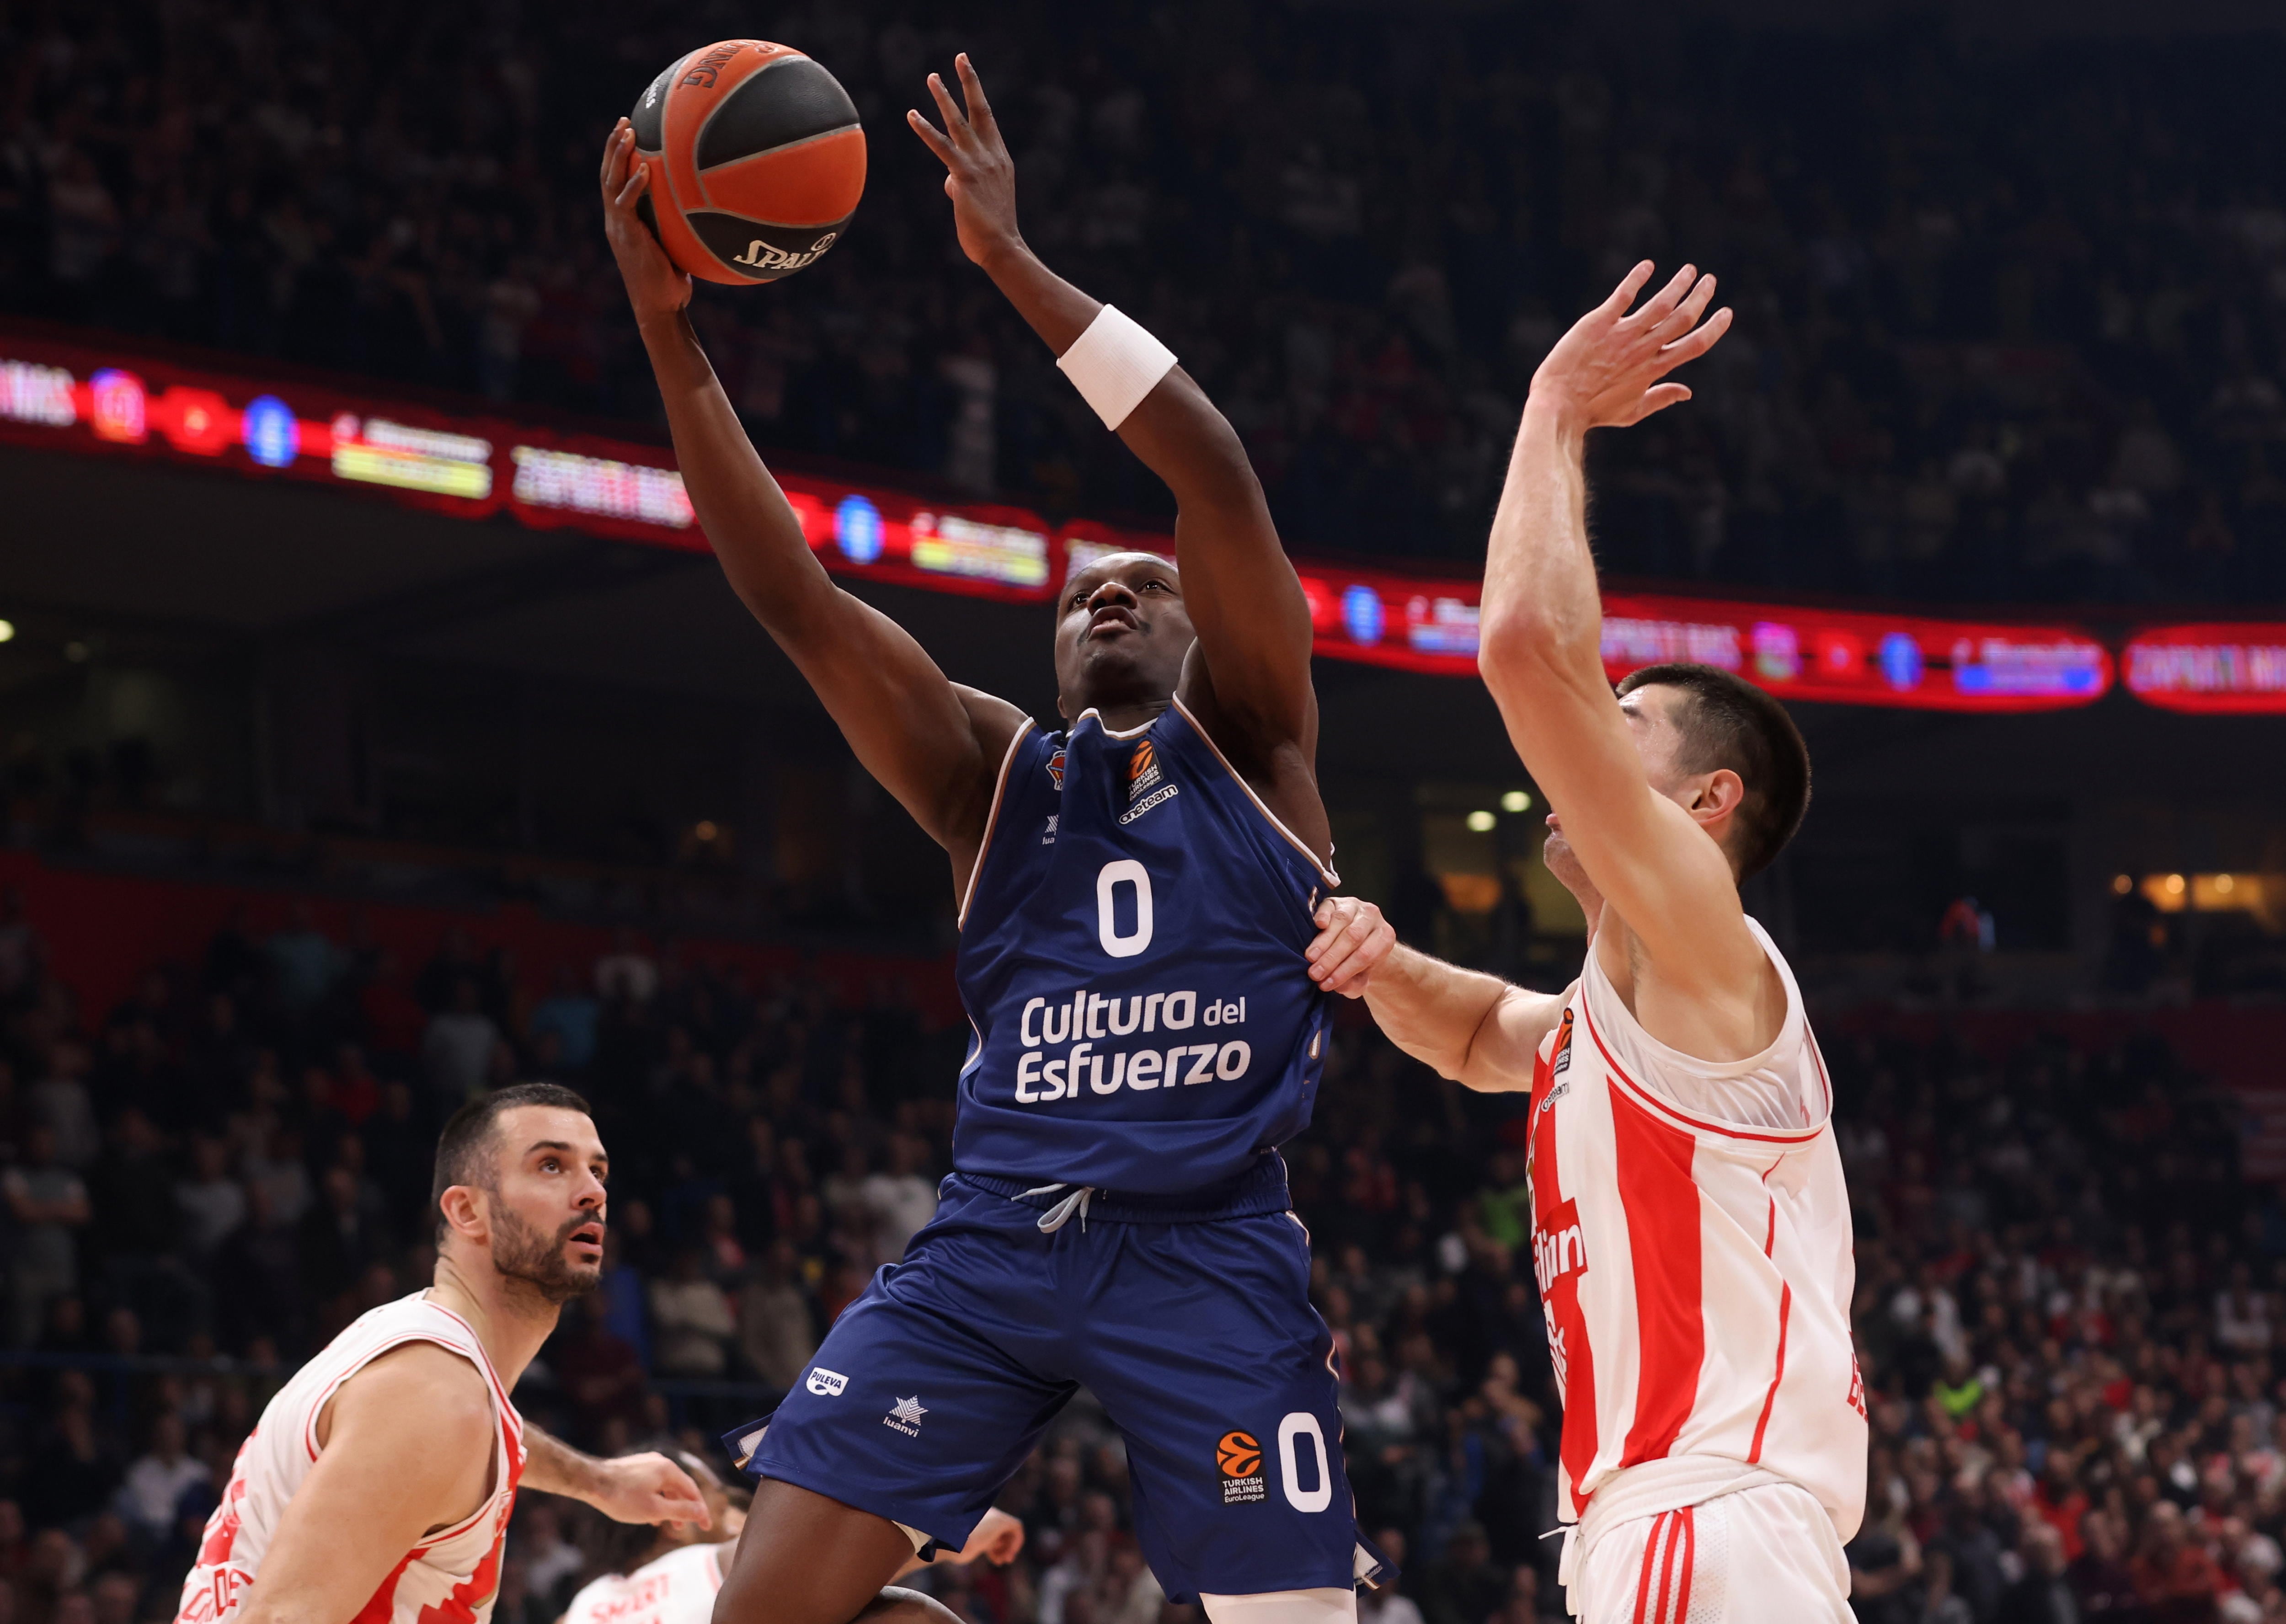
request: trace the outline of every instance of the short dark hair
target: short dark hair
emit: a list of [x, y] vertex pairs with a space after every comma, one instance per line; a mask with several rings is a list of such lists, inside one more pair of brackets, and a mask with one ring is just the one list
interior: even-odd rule
[[1769, 866], [1801, 827], [1810, 797], [1810, 766], [1807, 745], [1785, 707], [1773, 696], [1735, 674], [1704, 663], [1670, 662], [1646, 666], [1631, 673], [1617, 687], [1620, 697], [1653, 684], [1685, 690], [1691, 700], [1675, 717], [1687, 744], [1683, 768], [1696, 774], [1727, 768], [1739, 776], [1746, 795], [1733, 824], [1730, 855], [1742, 882]]
[[590, 1104], [578, 1092], [553, 1083], [518, 1084], [476, 1096], [456, 1110], [442, 1130], [437, 1150], [432, 1178], [431, 1206], [437, 1227], [437, 1241], [441, 1246], [446, 1228], [441, 1210], [441, 1199], [449, 1188], [464, 1184], [493, 1188], [496, 1179], [485, 1160], [491, 1147], [498, 1119], [508, 1111], [527, 1106], [569, 1109], [592, 1116]]

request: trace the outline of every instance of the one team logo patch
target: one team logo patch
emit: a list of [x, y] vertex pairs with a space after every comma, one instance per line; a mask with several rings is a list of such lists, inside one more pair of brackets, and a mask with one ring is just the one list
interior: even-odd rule
[[1227, 1505], [1264, 1502], [1266, 1496], [1261, 1449], [1257, 1440], [1248, 1432], [1234, 1430], [1224, 1434], [1217, 1444], [1216, 1459], [1222, 1488], [1222, 1503]]
[[1066, 761], [1066, 751], [1060, 747], [1054, 751], [1045, 765], [1047, 773], [1051, 777], [1055, 789], [1060, 792], [1063, 789]]

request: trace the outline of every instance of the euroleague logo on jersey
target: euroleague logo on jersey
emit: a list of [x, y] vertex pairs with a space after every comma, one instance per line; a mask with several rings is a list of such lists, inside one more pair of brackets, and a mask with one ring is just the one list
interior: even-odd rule
[[1176, 794], [1178, 787], [1171, 783], [1153, 790], [1160, 782], [1162, 775], [1151, 741], [1146, 739], [1138, 745], [1131, 760], [1128, 774], [1128, 792], [1131, 806], [1116, 821], [1123, 825], [1129, 824]]
[[1128, 773], [1128, 792], [1131, 802], [1160, 780], [1161, 774], [1155, 760], [1155, 753], [1151, 741], [1146, 739], [1138, 745], [1131, 760]]
[[1262, 1502], [1266, 1494], [1261, 1449], [1257, 1439], [1247, 1431], [1234, 1430], [1224, 1434], [1217, 1444], [1216, 1458], [1222, 1487], [1222, 1502], [1226, 1505]]

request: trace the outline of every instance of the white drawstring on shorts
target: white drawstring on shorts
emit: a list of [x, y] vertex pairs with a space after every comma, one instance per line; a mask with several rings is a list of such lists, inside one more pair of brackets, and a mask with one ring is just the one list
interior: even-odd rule
[[1037, 1221], [1037, 1227], [1043, 1233], [1052, 1234], [1060, 1230], [1077, 1214], [1083, 1234], [1086, 1229], [1086, 1218], [1095, 1186], [1081, 1186], [1074, 1187], [1060, 1181], [1021, 1192], [1024, 1197], [1050, 1194], [1060, 1190], [1069, 1190], [1068, 1194], [1044, 1212]]

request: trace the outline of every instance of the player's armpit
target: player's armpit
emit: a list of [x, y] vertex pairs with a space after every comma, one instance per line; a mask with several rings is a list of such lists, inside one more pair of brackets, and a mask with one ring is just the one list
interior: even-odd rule
[[240, 1615], [239, 1624], [296, 1624], [354, 1618], [409, 1551], [428, 1533], [467, 1518], [493, 1491], [498, 1423], [485, 1376], [467, 1360], [434, 1344], [416, 1343], [381, 1356], [345, 1384], [321, 1415], [321, 1451], [283, 1515]]
[[1291, 741], [1304, 743], [1313, 761], [1317, 717], [1310, 670], [1312, 628], [1307, 602], [1279, 537], [1245, 447], [1228, 421], [1179, 366], [1167, 374], [1119, 428], [1120, 438], [1165, 483], [1177, 499], [1176, 549], [1186, 609], [1197, 634], [1199, 655], [1211, 681], [1211, 706], [1247, 737], [1226, 744], [1256, 753]]

